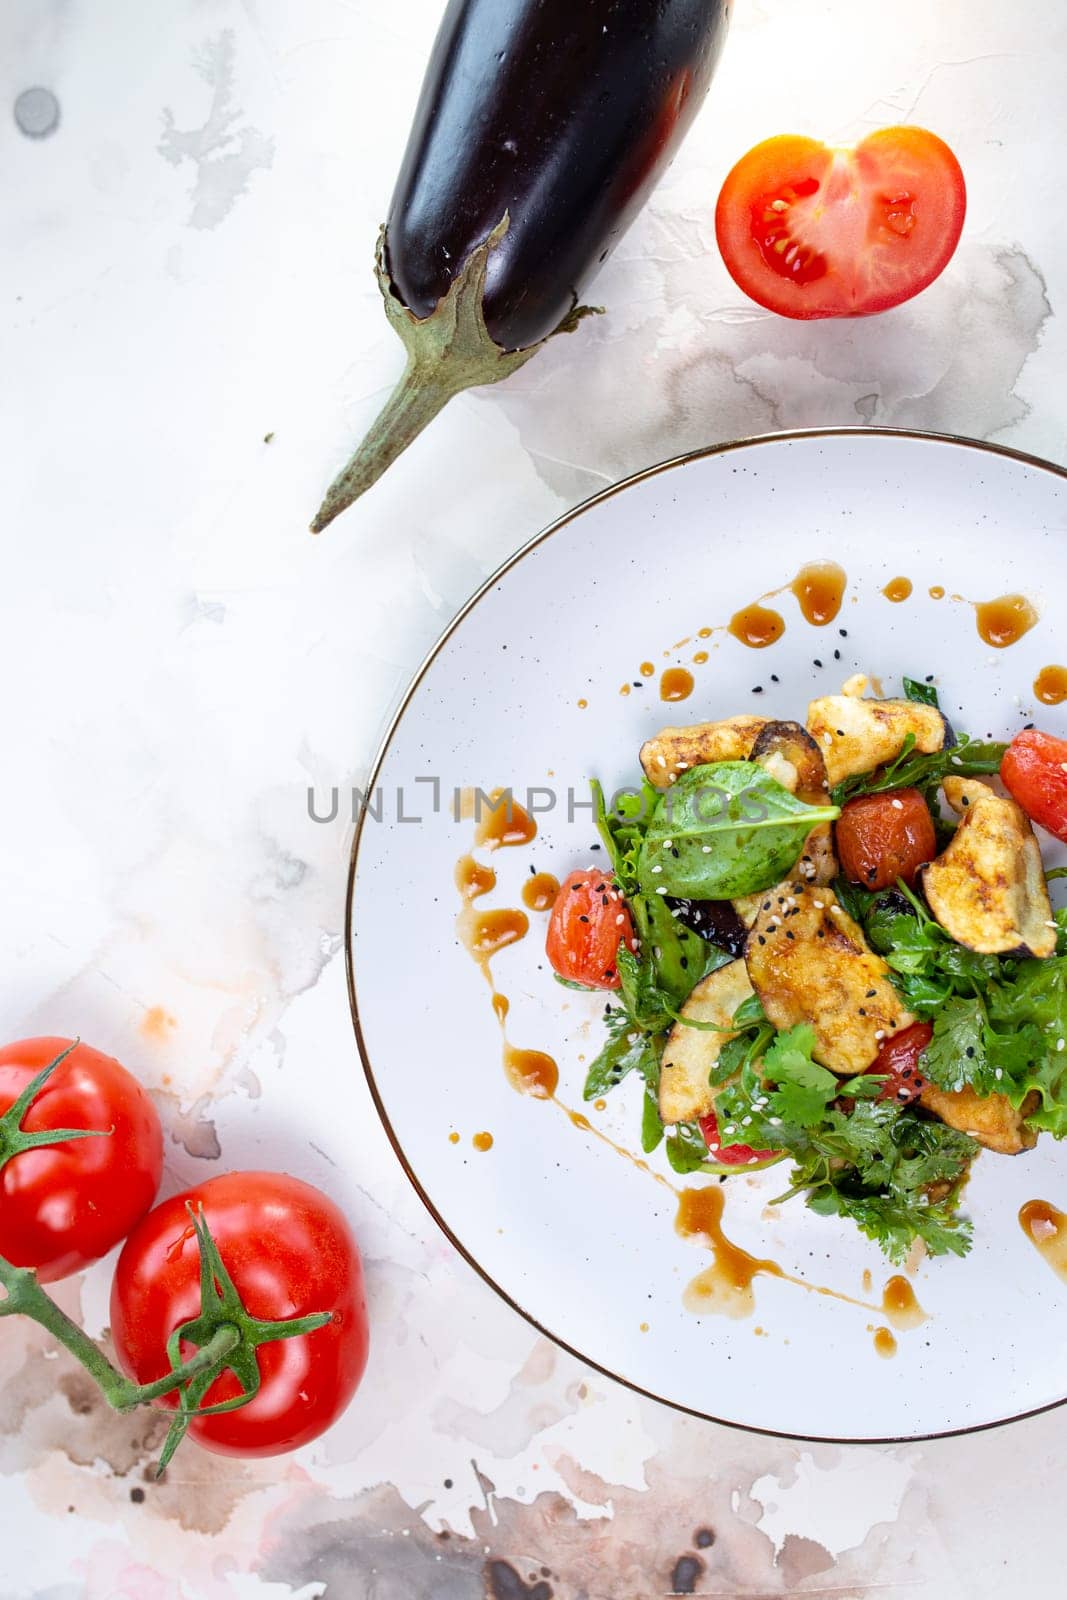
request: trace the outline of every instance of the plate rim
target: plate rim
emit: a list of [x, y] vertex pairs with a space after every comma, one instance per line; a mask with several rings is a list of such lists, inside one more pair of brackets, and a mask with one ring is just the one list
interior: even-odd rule
[[[345, 968], [350, 1017], [366, 1082], [382, 1126], [403, 1171], [428, 1213], [458, 1253], [494, 1293], [542, 1336], [601, 1375], [636, 1394], [689, 1416], [745, 1433], [805, 1443], [848, 1445], [904, 1444], [961, 1437], [1028, 1420], [1067, 1405], [1067, 1393], [1051, 1402], [989, 1421], [929, 1432], [860, 1436], [800, 1433], [748, 1424], [721, 1416], [654, 1391], [603, 1364], [553, 1331], [502, 1287], [449, 1226], [418, 1178], [393, 1127], [377, 1085], [360, 1018], [352, 936], [359, 852], [367, 812], [362, 809], [355, 824], [349, 856], [344, 917]], [[481, 600], [529, 554], [595, 506], [646, 480], [706, 458], [763, 445], [824, 438], [903, 439], [946, 444], [1014, 460], [1049, 473], [1067, 484], [1067, 468], [1038, 455], [995, 442], [937, 431], [857, 425], [845, 425], [779, 431], [742, 437], [688, 451], [640, 469], [583, 499], [525, 541], [496, 567], [453, 616], [415, 669], [382, 735], [368, 773], [365, 790], [372, 794], [395, 736], [425, 676], [446, 644]]]

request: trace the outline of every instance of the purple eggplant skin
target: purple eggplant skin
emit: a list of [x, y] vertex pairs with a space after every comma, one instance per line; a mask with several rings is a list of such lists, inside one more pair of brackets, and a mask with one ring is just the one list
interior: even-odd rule
[[450, 0], [434, 47], [385, 228], [385, 259], [394, 293], [418, 319], [430, 315], [470, 256], [507, 214], [510, 227], [489, 260], [484, 303], [485, 323], [494, 342], [507, 351], [535, 345], [558, 327], [635, 216], [677, 149], [705, 96], [726, 32], [732, 0]]

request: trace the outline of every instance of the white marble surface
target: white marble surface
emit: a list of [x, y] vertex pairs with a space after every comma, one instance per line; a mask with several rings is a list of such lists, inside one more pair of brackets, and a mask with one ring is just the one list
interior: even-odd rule
[[[610, 313], [548, 350], [503, 388], [458, 400], [369, 498], [317, 542], [303, 532], [320, 490], [397, 375], [400, 352], [378, 306], [370, 264], [440, 0], [182, 0], [168, 8], [115, 0], [8, 0], [0, 25], [3, 540], [0, 646], [7, 765], [0, 803], [0, 1036], [75, 1031], [128, 1061], [156, 1091], [170, 1135], [166, 1182], [173, 1189], [224, 1165], [284, 1165], [329, 1189], [353, 1217], [367, 1256], [375, 1343], [366, 1385], [340, 1425], [301, 1455], [244, 1467], [188, 1448], [160, 1486], [144, 1478], [160, 1435], [156, 1423], [101, 1415], [71, 1368], [32, 1331], [5, 1324], [0, 1345], [2, 1600], [289, 1600], [420, 1597], [627, 1600], [686, 1587], [707, 1595], [813, 1594], [931, 1600], [1061, 1593], [1057, 1487], [1065, 1465], [1062, 1414], [940, 1445], [851, 1449], [794, 1445], [700, 1424], [630, 1395], [551, 1348], [487, 1290], [434, 1229], [391, 1155], [364, 1087], [348, 1022], [341, 943], [348, 822], [311, 823], [306, 786], [358, 783], [412, 667], [478, 581], [541, 524], [617, 476], [695, 445], [771, 428], [863, 421], [973, 433], [1067, 460], [1067, 276], [1055, 190], [1067, 125], [1062, 79], [1067, 19], [1054, 1], [740, 0], [716, 85], [682, 155], [595, 288]], [[715, 255], [710, 213], [725, 169], [756, 138], [789, 128], [841, 139], [908, 118], [934, 127], [958, 150], [971, 190], [966, 237], [944, 278], [914, 304], [861, 324], [791, 326], [744, 304]], [[25, 139], [7, 108], [33, 83], [56, 93], [62, 121], [49, 139]], [[106, 1321], [107, 1264], [63, 1291], [97, 1332]]]

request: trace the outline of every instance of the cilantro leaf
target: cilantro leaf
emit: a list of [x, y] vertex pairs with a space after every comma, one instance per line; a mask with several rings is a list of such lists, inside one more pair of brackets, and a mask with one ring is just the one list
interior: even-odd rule
[[822, 1120], [829, 1102], [838, 1094], [838, 1081], [834, 1074], [814, 1061], [812, 1054], [816, 1037], [810, 1025], [803, 1024], [777, 1036], [763, 1058], [763, 1075], [777, 1087], [769, 1099], [773, 1114], [802, 1128], [814, 1126]]

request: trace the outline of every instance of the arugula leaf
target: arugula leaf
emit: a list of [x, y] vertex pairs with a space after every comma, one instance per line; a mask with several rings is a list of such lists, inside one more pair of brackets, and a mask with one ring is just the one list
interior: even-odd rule
[[818, 822], [834, 820], [839, 814], [837, 806], [810, 806], [799, 800], [758, 765], [743, 761], [709, 763], [684, 773], [674, 787], [661, 795], [650, 819], [638, 861], [639, 886], [647, 893], [701, 899], [726, 899], [768, 888], [781, 880], [797, 861], [809, 832]]
[[654, 1068], [658, 1082], [659, 1056], [651, 1036], [638, 1029], [629, 1013], [624, 1008], [614, 1007], [605, 1016], [608, 1038], [589, 1067], [583, 1091], [583, 1099], [589, 1101], [603, 1096], [633, 1071], [638, 1070], [647, 1078], [650, 1069]]
[[1007, 747], [1004, 743], [974, 741], [962, 734], [955, 745], [928, 754], [916, 753], [914, 736], [909, 733], [899, 756], [893, 762], [869, 772], [845, 778], [831, 790], [831, 802], [839, 807], [858, 794], [877, 793], [904, 787], [918, 787], [937, 817], [937, 790], [945, 776], [971, 777], [997, 773]]
[[683, 1175], [704, 1169], [709, 1159], [707, 1144], [697, 1123], [679, 1123], [667, 1137], [665, 1147], [668, 1161], [673, 1171]]
[[939, 709], [939, 699], [936, 687], [930, 683], [917, 681], [906, 676], [902, 679], [905, 698], [912, 702], [921, 703]]
[[643, 1098], [641, 1132], [641, 1144], [644, 1154], [650, 1154], [655, 1150], [663, 1139], [665, 1130], [659, 1111], [658, 1096], [658, 1087], [659, 1065], [657, 1060], [656, 1067], [655, 1082], [646, 1074], [645, 1093]]

